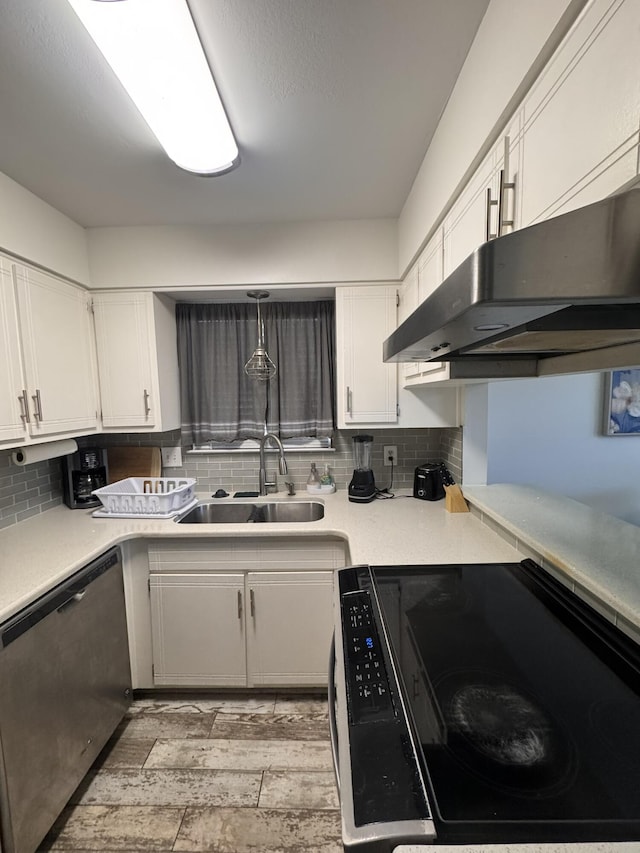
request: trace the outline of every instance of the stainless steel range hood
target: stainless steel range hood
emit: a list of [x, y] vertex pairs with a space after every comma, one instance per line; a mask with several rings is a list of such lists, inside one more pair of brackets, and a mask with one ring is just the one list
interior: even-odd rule
[[640, 366], [640, 187], [487, 242], [470, 255], [384, 343], [385, 362], [444, 361], [451, 362], [450, 378], [481, 379], [546, 375]]

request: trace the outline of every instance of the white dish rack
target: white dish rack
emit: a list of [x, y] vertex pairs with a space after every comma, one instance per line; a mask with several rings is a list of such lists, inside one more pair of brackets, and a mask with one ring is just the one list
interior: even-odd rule
[[167, 518], [178, 514], [196, 501], [194, 493], [196, 480], [192, 478], [131, 477], [95, 490], [91, 493], [97, 496], [103, 505], [103, 509], [96, 510], [93, 515], [99, 517], [126, 517]]

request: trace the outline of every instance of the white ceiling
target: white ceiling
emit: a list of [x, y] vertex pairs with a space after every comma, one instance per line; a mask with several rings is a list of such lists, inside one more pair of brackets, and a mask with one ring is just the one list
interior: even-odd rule
[[239, 145], [242, 163], [235, 171], [212, 179], [185, 174], [170, 162], [118, 83], [65, 0], [0, 0], [0, 170], [83, 226], [179, 224], [228, 224], [284, 221], [398, 217], [489, 0], [188, 0]]

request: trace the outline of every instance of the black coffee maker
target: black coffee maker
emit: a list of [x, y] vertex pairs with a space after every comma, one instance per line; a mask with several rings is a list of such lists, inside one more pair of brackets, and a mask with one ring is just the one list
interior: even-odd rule
[[64, 457], [62, 461], [64, 502], [69, 507], [73, 509], [96, 507], [102, 504], [98, 497], [92, 494], [93, 490], [104, 487], [108, 481], [107, 450], [98, 448], [86, 448]]

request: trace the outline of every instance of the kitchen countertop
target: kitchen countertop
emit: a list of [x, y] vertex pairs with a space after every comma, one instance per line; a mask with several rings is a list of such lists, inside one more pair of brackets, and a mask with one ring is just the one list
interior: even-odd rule
[[325, 518], [314, 522], [261, 524], [176, 524], [172, 519], [94, 518], [91, 510], [73, 510], [61, 505], [0, 532], [0, 622], [6, 619], [113, 545], [135, 538], [158, 539], [167, 537], [192, 538], [241, 536], [246, 537], [264, 537], [289, 535], [319, 537], [332, 536], [347, 540], [351, 563], [389, 564], [518, 561], [523, 556], [470, 513], [447, 513], [443, 502], [420, 501], [400, 492], [394, 499], [377, 500], [364, 505], [349, 502], [346, 490], [339, 491], [317, 498], [302, 492], [291, 498], [281, 493], [252, 501], [320, 500], [325, 506]]
[[473, 513], [447, 513], [442, 502], [415, 501], [407, 491], [397, 493], [395, 498], [360, 504], [349, 502], [346, 489], [316, 498], [302, 491], [292, 498], [280, 492], [255, 501], [321, 500], [325, 507], [325, 518], [314, 522], [261, 524], [210, 524], [178, 525], [171, 519], [138, 519], [94, 518], [91, 510], [71, 510], [63, 505], [0, 531], [0, 622], [8, 617], [113, 545], [132, 539], [191, 538], [238, 536], [263, 537], [290, 535], [341, 538], [347, 542], [351, 564], [398, 565], [416, 563], [441, 563], [519, 561], [529, 554], [566, 581], [640, 642], [640, 528], [596, 511], [573, 500], [525, 486], [500, 484], [463, 487]]
[[465, 486], [464, 493], [484, 522], [497, 522], [506, 533], [508, 540], [519, 550], [531, 549], [546, 568], [555, 569], [555, 574], [563, 576], [581, 595], [585, 591], [591, 595], [583, 595], [609, 618], [640, 642], [640, 527], [620, 520], [568, 498], [530, 487], [506, 484], [496, 484], [487, 486]]

